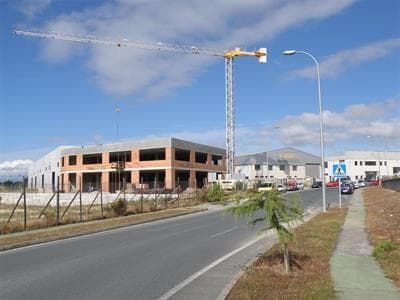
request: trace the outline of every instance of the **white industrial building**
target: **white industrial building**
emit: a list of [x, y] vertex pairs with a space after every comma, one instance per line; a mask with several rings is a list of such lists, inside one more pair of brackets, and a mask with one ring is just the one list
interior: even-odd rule
[[35, 189], [39, 189], [44, 192], [54, 191], [56, 187], [57, 183], [57, 178], [60, 174], [61, 166], [61, 151], [65, 149], [70, 148], [69, 146], [60, 146], [58, 147], [30, 165], [28, 172], [28, 188]]
[[346, 164], [346, 175], [352, 180], [366, 180], [383, 178], [386, 176], [391, 176], [400, 172], [400, 151], [386, 151], [382, 152], [378, 151], [347, 151], [342, 154], [334, 156], [326, 157], [325, 170], [326, 179], [329, 180], [333, 179], [333, 164], [344, 163]]
[[296, 178], [305, 180], [308, 178], [320, 179], [320, 157], [296, 149], [289, 147], [288, 147], [275, 150], [236, 157], [235, 168], [236, 175], [244, 179], [253, 180], [257, 180], [274, 181], [292, 179]]

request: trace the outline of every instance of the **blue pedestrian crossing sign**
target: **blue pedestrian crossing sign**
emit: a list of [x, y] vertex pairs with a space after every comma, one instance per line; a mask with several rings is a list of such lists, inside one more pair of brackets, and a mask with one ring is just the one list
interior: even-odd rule
[[346, 164], [342, 163], [338, 164], [333, 164], [333, 177], [340, 178], [345, 178], [347, 177], [346, 168]]

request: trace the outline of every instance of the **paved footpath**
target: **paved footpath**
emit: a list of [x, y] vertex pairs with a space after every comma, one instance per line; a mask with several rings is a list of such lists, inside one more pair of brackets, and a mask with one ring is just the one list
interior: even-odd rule
[[368, 240], [365, 222], [365, 213], [361, 191], [357, 190], [353, 195], [343, 228], [338, 241], [337, 247], [331, 259], [331, 273], [334, 283], [336, 292], [339, 299], [400, 299], [400, 293], [391, 281], [385, 277], [382, 271], [375, 260], [371, 255], [373, 249]]

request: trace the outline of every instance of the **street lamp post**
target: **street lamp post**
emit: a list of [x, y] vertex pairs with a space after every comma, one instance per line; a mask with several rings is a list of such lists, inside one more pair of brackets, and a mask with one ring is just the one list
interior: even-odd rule
[[325, 181], [325, 170], [324, 147], [323, 128], [322, 105], [321, 93], [320, 80], [320, 75], [319, 64], [315, 57], [309, 53], [304, 51], [294, 50], [288, 50], [283, 52], [284, 55], [287, 55], [304, 54], [311, 58], [314, 62], [316, 64], [317, 74], [318, 94], [319, 108], [320, 130], [320, 140], [321, 162], [321, 174], [322, 184], [323, 204], [323, 212], [326, 212], [326, 204]]

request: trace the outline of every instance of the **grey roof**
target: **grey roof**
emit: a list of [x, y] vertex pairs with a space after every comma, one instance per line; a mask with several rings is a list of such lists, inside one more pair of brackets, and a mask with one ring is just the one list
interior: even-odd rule
[[99, 153], [104, 152], [127, 151], [134, 149], [150, 149], [157, 148], [172, 147], [187, 150], [194, 150], [204, 152], [209, 152], [220, 155], [225, 155], [225, 149], [215, 147], [191, 142], [175, 138], [169, 137], [167, 138], [153, 139], [134, 141], [125, 141], [117, 143], [109, 144], [105, 144], [85, 146], [75, 147], [66, 149], [61, 152], [63, 156], [67, 155], [88, 154]]
[[[320, 164], [320, 157], [289, 147], [277, 149], [276, 150], [268, 151], [268, 165], [297, 165], [316, 164]], [[258, 164], [261, 165], [265, 165], [267, 160], [267, 152], [262, 152], [260, 153], [251, 154], [249, 155], [237, 156], [235, 160], [235, 166], [252, 165]]]

